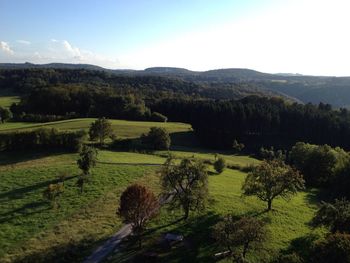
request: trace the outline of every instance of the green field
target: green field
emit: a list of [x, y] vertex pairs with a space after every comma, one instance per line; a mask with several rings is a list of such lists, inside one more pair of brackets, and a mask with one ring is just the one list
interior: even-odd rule
[[[166, 123], [158, 122], [133, 121], [119, 120], [110, 120], [113, 128], [116, 132], [118, 136], [130, 138], [137, 137], [141, 134], [148, 131], [150, 127], [156, 126], [166, 128], [170, 133], [179, 132], [186, 132], [191, 130], [191, 126], [187, 124], [170, 122]], [[97, 119], [91, 118], [84, 118], [82, 119], [75, 119], [52, 122], [44, 123], [37, 123], [15, 122], [10, 122], [0, 125], [0, 131], [8, 130], [21, 129], [31, 129], [43, 127], [51, 128], [55, 128], [63, 130], [73, 130], [88, 129], [91, 123]]]
[[[147, 154], [104, 150], [99, 152], [97, 166], [93, 170], [92, 180], [87, 184], [84, 193], [80, 194], [76, 184], [79, 171], [76, 164], [77, 154], [37, 152], [0, 153], [0, 262], [79, 262], [121, 227], [122, 223], [116, 215], [116, 210], [121, 192], [131, 183], [136, 181], [148, 186], [157, 193], [161, 192], [158, 171], [168, 154], [167, 150]], [[230, 213], [238, 215], [255, 215], [268, 221], [269, 238], [258, 251], [249, 255], [252, 262], [267, 262], [282, 249], [287, 248], [292, 240], [312, 232], [309, 223], [316, 209], [316, 191], [309, 190], [298, 194], [288, 202], [278, 199], [274, 204], [274, 211], [264, 214], [265, 204], [254, 198], [242, 198], [241, 186], [246, 174], [237, 170], [226, 169], [221, 175], [217, 175], [210, 166], [209, 187], [209, 201], [206, 209], [197, 214], [192, 214], [187, 222], [178, 220], [182, 217], [181, 211], [168, 211], [166, 206], [161, 209], [160, 216], [152, 221], [145, 236], [145, 243], [142, 250], [137, 249], [131, 239], [123, 242], [122, 249], [108, 258], [107, 262], [129, 262], [145, 252], [157, 252], [162, 262], [213, 262], [213, 254], [222, 251], [211, 237], [211, 228], [224, 215]], [[183, 137], [185, 133], [193, 135], [189, 125], [180, 123], [159, 123], [112, 120], [113, 127], [118, 136], [125, 138], [136, 138], [153, 126], [163, 126], [173, 135], [179, 133], [181, 140], [191, 141], [194, 137]], [[44, 124], [16, 123], [8, 123], [0, 126], [2, 130], [17, 129], [30, 129], [44, 126], [67, 130], [74, 129], [87, 129], [94, 119], [78, 119]], [[67, 172], [69, 176], [65, 184], [65, 190], [60, 200], [60, 209], [50, 209], [50, 204], [43, 199], [42, 193], [49, 184], [57, 182], [57, 177], [62, 172]], [[194, 157], [211, 161], [215, 161], [215, 152], [204, 149], [175, 146], [171, 152], [178, 160], [185, 157]], [[247, 156], [233, 155], [228, 152], [220, 152], [229, 165], [241, 167], [259, 163], [256, 159]], [[183, 234], [186, 241], [168, 250], [163, 248], [160, 244], [161, 237], [167, 232]]]
[[[228, 165], [240, 167], [244, 167], [258, 164], [260, 160], [243, 155], [234, 155], [227, 152], [223, 152], [219, 153], [207, 150], [200, 149], [194, 148], [174, 147], [175, 149], [171, 152], [174, 158], [196, 158], [204, 160], [208, 160], [214, 162], [216, 157], [219, 156], [223, 157], [226, 161], [227, 166]], [[167, 151], [158, 151], [154, 153], [160, 156], [166, 156], [170, 153]], [[186, 151], [183, 150], [186, 149]]]
[[[148, 165], [161, 163], [165, 160], [156, 156], [133, 153], [122, 153], [100, 152], [98, 165], [93, 171], [92, 181], [87, 184], [84, 194], [79, 194], [78, 189], [75, 185], [77, 180], [76, 176], [79, 174], [76, 164], [77, 154], [38, 155], [33, 158], [30, 154], [25, 154], [19, 159], [17, 154], [0, 156], [1, 165], [0, 170], [1, 175], [0, 188], [0, 258], [4, 257], [4, 261], [21, 256], [38, 256], [45, 248], [49, 251], [58, 246], [62, 247], [67, 246], [69, 241], [77, 245], [89, 247], [102, 238], [105, 238], [121, 225], [115, 214], [119, 194], [128, 184], [150, 173], [154, 173], [159, 167]], [[50, 205], [42, 199], [42, 191], [51, 183], [56, 182], [57, 176], [63, 171], [68, 173], [70, 177], [65, 183], [65, 190], [61, 200], [61, 208], [54, 210], [50, 209]], [[83, 220], [85, 225], [78, 226], [75, 221]], [[48, 242], [46, 238], [55, 238], [53, 243]], [[108, 164], [114, 161], [125, 164]], [[79, 229], [72, 229], [71, 222]], [[108, 197], [113, 199], [112, 203], [107, 202]], [[143, 164], [135, 165], [137, 161]], [[41, 256], [49, 256], [45, 254]]]
[[17, 96], [0, 96], [0, 107], [10, 108], [9, 107], [13, 104], [11, 103], [15, 103], [19, 102], [20, 98]]
[[[55, 258], [63, 254], [68, 255], [74, 260], [62, 262], [77, 262], [120, 227], [121, 223], [115, 214], [119, 195], [124, 188], [133, 181], [138, 181], [152, 188], [155, 192], [159, 192], [159, 179], [156, 172], [165, 159], [160, 156], [123, 152], [100, 151], [99, 156], [99, 163], [93, 171], [93, 180], [87, 185], [85, 194], [80, 195], [75, 185], [79, 171], [75, 165], [76, 154], [35, 155], [23, 154], [18, 158], [18, 154], [0, 156], [2, 180], [0, 182], [1, 201], [0, 208], [0, 257], [6, 262], [11, 262], [15, 259], [41, 258], [50, 259], [53, 254]], [[210, 237], [210, 228], [223, 214], [232, 213], [239, 215], [248, 214], [258, 214], [265, 209], [265, 204], [253, 198], [242, 198], [240, 188], [246, 173], [228, 169], [224, 173], [211, 175], [209, 180], [210, 198], [207, 209], [199, 214], [195, 214], [187, 221], [173, 222], [182, 217], [180, 211], [169, 212], [163, 207], [160, 217], [153, 221], [149, 228], [157, 229], [146, 236], [146, 244], [144, 251], [155, 250], [165, 262], [193, 261], [210, 262], [213, 254], [221, 250]], [[275, 212], [258, 215], [269, 220], [270, 237], [258, 255], [251, 254], [253, 262], [258, 262], [262, 258], [267, 259], [289, 245], [290, 241], [311, 231], [308, 224], [315, 210], [315, 192], [310, 191], [299, 194], [289, 202], [278, 200], [274, 203]], [[49, 183], [54, 182], [61, 171], [67, 171], [71, 176], [65, 184], [65, 192], [61, 199], [61, 208], [54, 210], [50, 209], [49, 204], [42, 199], [42, 192]], [[159, 238], [166, 232], [182, 233], [194, 248], [181, 245], [176, 247], [169, 252], [159, 249]], [[117, 262], [130, 260], [138, 250], [133, 250], [133, 245], [126, 242], [125, 249], [111, 257], [110, 261]]]
[[[163, 208], [159, 218], [155, 219], [150, 225], [150, 230], [144, 237], [145, 245], [142, 251], [138, 250], [134, 242], [130, 241], [125, 241], [124, 249], [109, 258], [108, 262], [128, 262], [136, 259], [136, 262], [142, 262], [142, 260], [137, 261], [137, 256], [147, 252], [156, 252], [161, 262], [214, 262], [213, 254], [226, 250], [217, 245], [211, 236], [211, 230], [213, 225], [223, 216], [227, 214], [234, 214], [239, 216], [246, 215], [250, 215], [259, 217], [267, 222], [268, 238], [261, 248], [249, 255], [250, 262], [268, 262], [276, 256], [281, 249], [285, 249], [289, 246], [291, 241], [298, 238], [311, 233], [320, 233], [320, 230], [311, 230], [309, 223], [316, 210], [316, 191], [305, 191], [292, 198], [289, 202], [279, 199], [274, 201], [274, 210], [270, 213], [264, 213], [266, 204], [252, 197], [247, 198], [243, 198], [241, 194], [241, 186], [246, 174], [239, 171], [227, 169], [223, 174], [210, 176], [209, 183], [209, 191], [210, 195], [207, 209], [198, 214], [193, 214], [187, 221], [177, 221], [182, 218], [182, 213], [178, 211], [167, 211], [166, 207]], [[182, 244], [176, 245], [169, 250], [162, 248], [161, 242], [162, 238], [167, 233], [184, 234], [185, 240]], [[159, 190], [156, 176], [153, 176], [153, 180], [148, 179], [148, 183], [154, 191]]]

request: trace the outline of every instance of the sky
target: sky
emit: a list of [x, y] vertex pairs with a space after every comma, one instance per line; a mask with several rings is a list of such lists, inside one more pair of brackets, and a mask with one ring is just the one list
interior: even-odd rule
[[27, 62], [43, 64], [52, 62], [93, 64], [114, 69], [142, 69], [156, 66], [179, 67], [200, 71], [223, 68], [248, 68], [270, 73], [297, 73], [314, 75], [350, 76], [350, 36], [349, 32], [350, 18], [350, 0], [171, 0], [0, 0], [0, 63], [18, 63]]

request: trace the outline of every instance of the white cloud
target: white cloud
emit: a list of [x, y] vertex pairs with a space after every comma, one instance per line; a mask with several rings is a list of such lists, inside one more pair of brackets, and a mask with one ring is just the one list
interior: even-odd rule
[[214, 25], [210, 28], [206, 27], [201, 31], [189, 32], [178, 37], [152, 43], [139, 50], [134, 50], [128, 54], [124, 54], [121, 59], [134, 67], [141, 68], [152, 66], [170, 66], [185, 67], [196, 70], [204, 70], [216, 68], [239, 67], [250, 68], [268, 72], [289, 72], [320, 75], [350, 75], [350, 37], [348, 33], [350, 1], [346, 0], [335, 0], [331, 1], [323, 0], [289, 0], [277, 5], [257, 11], [237, 20], [221, 25]]
[[8, 43], [3, 41], [0, 41], [0, 50], [4, 51], [6, 53], [11, 55], [15, 53], [14, 52], [10, 47]]
[[29, 45], [32, 43], [30, 41], [24, 40], [18, 40], [15, 42], [25, 45]]
[[72, 46], [67, 40], [63, 40], [62, 43], [63, 46], [65, 50], [66, 51], [74, 57], [72, 58], [75, 58], [82, 61], [83, 57], [79, 48], [75, 47]]

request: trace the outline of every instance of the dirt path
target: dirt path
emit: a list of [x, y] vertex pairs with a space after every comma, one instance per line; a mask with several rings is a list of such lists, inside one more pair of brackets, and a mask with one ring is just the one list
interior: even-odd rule
[[[131, 224], [126, 224], [117, 232], [103, 244], [96, 249], [92, 254], [83, 261], [83, 263], [98, 263], [105, 259], [110, 253], [118, 251], [120, 242], [132, 233], [132, 228]], [[159, 200], [160, 205], [164, 205], [166, 203], [170, 202], [172, 198], [172, 194], [168, 194], [170, 195], [160, 197]]]

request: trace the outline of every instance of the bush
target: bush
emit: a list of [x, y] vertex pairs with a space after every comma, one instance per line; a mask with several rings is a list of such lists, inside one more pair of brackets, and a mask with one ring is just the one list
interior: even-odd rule
[[166, 129], [159, 127], [151, 127], [149, 132], [146, 136], [144, 133], [141, 137], [141, 140], [142, 144], [146, 146], [155, 150], [168, 150], [170, 147], [171, 143], [171, 139], [169, 134], [166, 130]]
[[317, 242], [314, 246], [312, 250], [311, 262], [318, 263], [350, 263], [350, 234], [343, 234], [337, 233], [335, 234], [331, 234], [327, 236], [325, 240]]
[[224, 158], [223, 157], [219, 157], [214, 163], [214, 169], [215, 169], [217, 173], [221, 174], [224, 170], [226, 167], [226, 162]]

